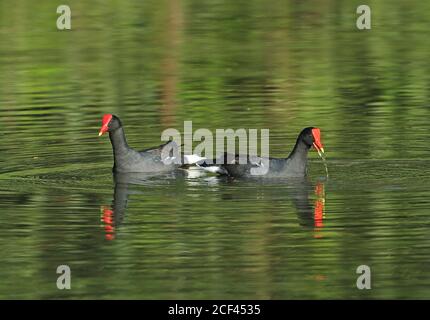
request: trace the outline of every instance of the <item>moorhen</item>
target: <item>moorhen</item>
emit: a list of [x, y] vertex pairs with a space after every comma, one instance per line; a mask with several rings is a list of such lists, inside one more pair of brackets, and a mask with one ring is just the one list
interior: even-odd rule
[[137, 151], [128, 146], [121, 120], [117, 116], [110, 114], [104, 114], [102, 121], [102, 126], [99, 132], [99, 137], [108, 131], [113, 150], [114, 162], [113, 172], [117, 173], [155, 173], [171, 171], [193, 163], [203, 158], [194, 155], [186, 155], [180, 154], [180, 161], [173, 161], [178, 153], [178, 146], [173, 140], [159, 146], [146, 149], [142, 151]]
[[[197, 162], [196, 164], [207, 171], [233, 177], [305, 177], [307, 173], [307, 157], [309, 149], [313, 146], [321, 156], [324, 152], [323, 146], [321, 140], [321, 133], [319, 128], [309, 127], [302, 130], [298, 137], [293, 150], [287, 158], [271, 158], [251, 157], [248, 155], [233, 155], [225, 153], [217, 159], [209, 161], [208, 160]], [[239, 159], [243, 159], [245, 163], [240, 164]]]

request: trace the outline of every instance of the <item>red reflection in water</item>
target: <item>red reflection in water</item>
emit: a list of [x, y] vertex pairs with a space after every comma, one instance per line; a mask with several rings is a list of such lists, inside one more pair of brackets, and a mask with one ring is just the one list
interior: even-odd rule
[[[315, 231], [317, 232], [321, 230], [324, 226], [323, 222], [324, 216], [325, 194], [324, 188], [324, 184], [320, 182], [319, 181], [315, 187], [315, 193], [317, 197], [317, 200], [315, 201], [314, 216], [314, 223]], [[313, 235], [316, 238], [322, 238], [322, 235], [317, 233]]]
[[314, 226], [317, 228], [322, 228], [323, 226], [323, 217], [324, 205], [323, 201], [319, 200], [316, 200], [315, 204], [314, 215]]
[[102, 211], [101, 220], [104, 225], [105, 235], [105, 239], [108, 240], [113, 240], [115, 237], [115, 229], [113, 219], [113, 211], [107, 206], [101, 206], [101, 213]]

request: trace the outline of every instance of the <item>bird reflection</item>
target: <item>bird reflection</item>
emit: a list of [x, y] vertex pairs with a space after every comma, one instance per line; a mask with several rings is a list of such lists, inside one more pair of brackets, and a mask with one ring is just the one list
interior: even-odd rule
[[262, 179], [232, 180], [226, 177], [226, 182], [233, 182], [237, 183], [237, 188], [225, 190], [221, 192], [220, 198], [224, 201], [234, 201], [242, 197], [244, 193], [243, 189], [250, 190], [249, 186], [255, 187], [256, 198], [260, 202], [267, 202], [274, 206], [280, 201], [291, 200], [296, 210], [300, 225], [308, 229], [312, 228], [316, 231], [320, 231], [324, 227], [325, 209], [325, 190], [324, 181], [318, 181], [315, 183], [310, 182], [307, 178], [283, 179]]
[[142, 193], [135, 190], [129, 190], [131, 185], [146, 185], [150, 186], [156, 184], [162, 181], [169, 183], [169, 181], [176, 181], [187, 176], [186, 170], [178, 170], [178, 171], [160, 174], [128, 173], [113, 173], [114, 189], [113, 198], [111, 206], [101, 206], [101, 219], [105, 232], [105, 240], [114, 240], [115, 236], [116, 230], [123, 220], [124, 219], [128, 203], [129, 194], [137, 194]]
[[122, 182], [115, 182], [114, 192], [112, 204], [111, 206], [102, 206], [101, 209], [102, 215], [101, 220], [104, 225], [105, 235], [106, 240], [113, 240], [115, 237], [115, 231], [116, 227], [120, 225], [124, 217], [127, 206], [128, 198], [128, 188], [129, 184]]
[[313, 227], [316, 231], [320, 231], [324, 226], [323, 221], [325, 217], [325, 191], [324, 182], [319, 181], [314, 185], [307, 181], [303, 181], [300, 183], [293, 183], [287, 192], [290, 196], [297, 210], [298, 217], [301, 225], [305, 227]]
[[[136, 185], [146, 185], [150, 189], [163, 183], [178, 190], [183, 190], [183, 192], [192, 192], [191, 188], [201, 185], [211, 186], [215, 190], [221, 201], [233, 201], [238, 197], [243, 196], [243, 191], [241, 187], [249, 187], [248, 183], [256, 186], [259, 201], [268, 201], [272, 203], [281, 200], [291, 200], [296, 210], [297, 216], [299, 220], [299, 224], [306, 229], [313, 229], [314, 238], [321, 238], [324, 226], [325, 212], [325, 188], [324, 181], [320, 181], [312, 183], [306, 179], [283, 181], [250, 181], [232, 180], [226, 177], [204, 176], [196, 176], [194, 172], [190, 172], [186, 170], [180, 170], [161, 176], [154, 176], [130, 174], [114, 174], [113, 178], [114, 182], [114, 187], [113, 200], [111, 206], [101, 206], [101, 220], [104, 228], [105, 240], [111, 240], [115, 239], [117, 229], [122, 222], [125, 216], [128, 203], [128, 198], [130, 194], [143, 194], [131, 186]], [[222, 188], [223, 184], [231, 184], [236, 183], [239, 188]], [[213, 180], [216, 179], [216, 186]]]

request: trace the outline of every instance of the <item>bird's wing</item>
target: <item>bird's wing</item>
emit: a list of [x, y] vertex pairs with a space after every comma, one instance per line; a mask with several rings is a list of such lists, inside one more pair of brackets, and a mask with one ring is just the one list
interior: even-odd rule
[[161, 157], [161, 153], [164, 147], [170, 144], [171, 144], [172, 148], [176, 149], [177, 147], [177, 146], [176, 142], [172, 141], [169, 141], [165, 143], [158, 146], [153, 147], [142, 150], [140, 153], [149, 153], [155, 155], [160, 155]]

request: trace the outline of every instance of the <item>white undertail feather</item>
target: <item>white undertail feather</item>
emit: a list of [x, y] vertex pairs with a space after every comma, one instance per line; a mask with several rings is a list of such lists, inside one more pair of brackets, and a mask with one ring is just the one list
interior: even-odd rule
[[193, 155], [185, 155], [183, 156], [184, 160], [184, 164], [194, 164], [203, 160], [207, 160], [206, 159], [205, 157], [201, 157], [195, 154], [191, 154]]

